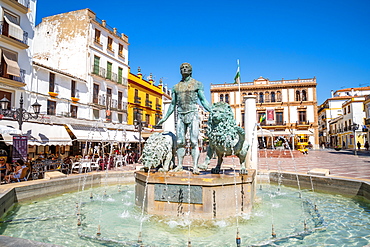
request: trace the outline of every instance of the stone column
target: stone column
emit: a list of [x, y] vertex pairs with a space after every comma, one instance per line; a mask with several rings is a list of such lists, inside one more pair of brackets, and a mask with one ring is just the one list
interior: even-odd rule
[[249, 144], [250, 145], [249, 154], [246, 158], [250, 160], [246, 164], [250, 166], [246, 168], [256, 169], [257, 171], [257, 146], [258, 140], [257, 133], [255, 127], [257, 122], [256, 111], [256, 96], [252, 95], [248, 95], [244, 96], [244, 116], [245, 134], [245, 138]]

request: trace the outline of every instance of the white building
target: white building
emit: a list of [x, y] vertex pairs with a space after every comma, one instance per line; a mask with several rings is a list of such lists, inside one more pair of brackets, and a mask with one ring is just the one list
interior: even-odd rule
[[333, 143], [333, 138], [329, 137], [334, 133], [329, 133], [330, 129], [329, 126], [329, 122], [335, 119], [338, 123], [339, 116], [343, 115], [343, 109], [342, 107], [343, 103], [355, 96], [364, 96], [370, 94], [370, 87], [362, 87], [358, 88], [351, 88], [341, 89], [334, 92], [333, 90], [331, 93], [331, 97], [327, 99], [324, 103], [319, 106], [318, 114], [319, 118], [319, 141], [321, 145], [324, 143], [329, 144], [330, 147], [333, 147], [339, 143]]
[[365, 115], [364, 106], [365, 96], [355, 96], [346, 100], [342, 105], [342, 111], [343, 115], [341, 115], [334, 119], [329, 122], [330, 137], [331, 143], [334, 148], [339, 146], [344, 149], [348, 148], [351, 149], [355, 149], [357, 142], [361, 142], [360, 143], [363, 148], [363, 145], [366, 140], [366, 132], [363, 132], [364, 128], [364, 123]]
[[[125, 34], [119, 33], [117, 29], [110, 26], [105, 21], [100, 19], [90, 9], [84, 9], [43, 18], [41, 23], [35, 29], [35, 33], [34, 60], [37, 64], [56, 69], [62, 72], [67, 73], [81, 79], [76, 85], [80, 99], [76, 105], [80, 105], [77, 109], [77, 117], [92, 120], [99, 120], [105, 123], [120, 123], [125, 124], [127, 121], [127, 87], [128, 65], [127, 61], [128, 53], [128, 38]], [[59, 90], [58, 95], [53, 99], [49, 98], [47, 105], [43, 105], [42, 110], [50, 109], [50, 106], [55, 107], [55, 112], [47, 112], [56, 115], [61, 114], [65, 114], [65, 106], [58, 107], [60, 97], [70, 99], [71, 95], [72, 84], [56, 85], [49, 90]]]
[[12, 0], [0, 0], [0, 14], [1, 18], [0, 29], [0, 56], [1, 60], [0, 73], [0, 99], [7, 98], [10, 102], [8, 105], [8, 109], [17, 108], [19, 107], [21, 93], [23, 95], [24, 103], [23, 107], [31, 111], [31, 106], [34, 102], [23, 92], [28, 89], [28, 88], [32, 81], [32, 56], [35, 19], [36, 7], [36, 0], [20, 0], [16, 1]]

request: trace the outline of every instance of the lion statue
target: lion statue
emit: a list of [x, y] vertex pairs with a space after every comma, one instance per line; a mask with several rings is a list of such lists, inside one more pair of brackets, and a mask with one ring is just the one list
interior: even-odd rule
[[144, 166], [144, 170], [149, 170], [147, 169], [155, 168], [159, 171], [167, 172], [170, 168], [170, 163], [174, 168], [175, 164], [176, 144], [176, 136], [172, 132], [168, 132], [156, 133], [152, 134], [148, 139], [145, 144], [143, 149], [142, 160]]
[[215, 151], [218, 158], [216, 168], [211, 169], [211, 173], [216, 174], [220, 173], [221, 166], [224, 156], [235, 155], [239, 158], [241, 169], [239, 174], [248, 174], [245, 163], [247, 153], [250, 145], [245, 140], [245, 133], [242, 127], [237, 126], [234, 117], [232, 110], [229, 104], [222, 102], [217, 102], [212, 105], [208, 124], [207, 135], [209, 139], [209, 145], [207, 151], [205, 162], [198, 167], [206, 170]]

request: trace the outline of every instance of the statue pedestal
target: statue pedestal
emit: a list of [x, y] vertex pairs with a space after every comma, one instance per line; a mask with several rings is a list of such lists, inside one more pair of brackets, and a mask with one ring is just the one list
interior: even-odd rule
[[[199, 175], [190, 174], [186, 171], [180, 172], [169, 172], [165, 173], [155, 172], [150, 172], [148, 177], [148, 172], [138, 171], [135, 173], [136, 181], [135, 194], [136, 192], [136, 205], [141, 206], [144, 204], [144, 210], [149, 214], [155, 215], [182, 216], [190, 211], [190, 217], [193, 219], [199, 218], [206, 219], [220, 219], [251, 212], [255, 195], [255, 181], [256, 171], [252, 169], [248, 169], [248, 175], [241, 175], [237, 172], [235, 176], [232, 170], [226, 170], [224, 174], [212, 174], [209, 172], [203, 172]], [[146, 191], [145, 202], [143, 196]], [[145, 189], [146, 183], [148, 188]]]

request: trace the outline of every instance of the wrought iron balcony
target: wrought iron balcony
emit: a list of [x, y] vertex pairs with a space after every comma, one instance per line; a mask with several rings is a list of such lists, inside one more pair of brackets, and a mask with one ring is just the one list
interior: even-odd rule
[[5, 36], [13, 39], [26, 45], [28, 45], [28, 33], [25, 31], [23, 31], [23, 39], [19, 39], [15, 37], [9, 33], [9, 24], [7, 22], [3, 21], [1, 21], [0, 24], [0, 33]]
[[98, 75], [99, 76], [105, 78], [106, 72], [105, 68], [99, 67], [101, 66], [93, 65], [92, 70], [92, 74]]
[[152, 107], [152, 101], [146, 100], [145, 102], [145, 106], [148, 107]]
[[161, 105], [160, 104], [156, 104], [156, 110], [161, 110]]
[[134, 97], [134, 103], [139, 104], [141, 104], [141, 97]]
[[7, 74], [6, 71], [3, 71], [4, 67], [2, 66], [0, 66], [0, 77], [8, 79], [19, 82], [25, 83], [25, 70], [21, 69], [20, 70], [20, 77], [19, 77], [12, 75]]
[[310, 124], [309, 121], [297, 121], [297, 123], [296, 121], [297, 125], [309, 125]]

